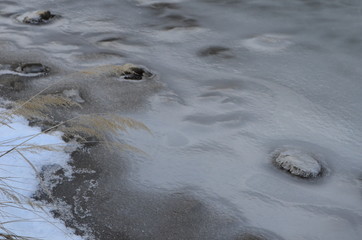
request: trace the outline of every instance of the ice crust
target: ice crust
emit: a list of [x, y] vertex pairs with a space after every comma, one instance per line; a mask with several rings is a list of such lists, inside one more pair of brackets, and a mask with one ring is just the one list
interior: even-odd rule
[[275, 164], [281, 168], [286, 170], [290, 172], [291, 174], [305, 178], [317, 177], [321, 172], [322, 168], [319, 162], [314, 158], [308, 154], [298, 150], [287, 150], [280, 152], [274, 160]]

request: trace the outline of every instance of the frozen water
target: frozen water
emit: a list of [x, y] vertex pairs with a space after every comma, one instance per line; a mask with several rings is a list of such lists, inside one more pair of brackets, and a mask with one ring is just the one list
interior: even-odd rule
[[[362, 233], [361, 175], [362, 121], [361, 19], [361, 0], [309, 1], [228, 0], [162, 1], [84, 1], [56, 1], [23, 0], [0, 3], [2, 8], [0, 19], [2, 63], [9, 61], [15, 52], [39, 53], [62, 69], [78, 71], [86, 66], [117, 65], [130, 62], [155, 70], [166, 90], [156, 93], [145, 101], [141, 108], [134, 108], [134, 103], [115, 101], [132, 91], [118, 91], [107, 77], [93, 81], [85, 76], [76, 81], [92, 89], [93, 102], [102, 101], [109, 104], [98, 110], [110, 109], [141, 121], [152, 130], [152, 135], [132, 131], [120, 139], [145, 151], [147, 156], [131, 156], [127, 184], [148, 192], [169, 192], [182, 187], [192, 187], [200, 198], [229, 215], [242, 217], [249, 226], [275, 233], [285, 239], [341, 239], [360, 240]], [[270, 155], [276, 149], [288, 145], [303, 149], [303, 158], [308, 160], [308, 170], [317, 173], [318, 166], [309, 155], [328, 168], [328, 175], [315, 182], [290, 177], [274, 167]], [[7, 17], [19, 12], [50, 8], [62, 14], [63, 18], [53, 24], [35, 28], [14, 23]], [[124, 178], [116, 174], [108, 176], [108, 191], [112, 193]], [[140, 83], [126, 89], [143, 89], [134, 95], [141, 96], [149, 86]], [[51, 75], [33, 82], [39, 84], [54, 81]], [[218, 50], [227, 49], [227, 54], [208, 54]], [[68, 75], [62, 80], [72, 82], [74, 75]], [[109, 95], [105, 88], [114, 90]], [[114, 212], [113, 205], [108, 210]], [[111, 201], [119, 202], [116, 197]], [[304, 164], [298, 167], [306, 169]]]

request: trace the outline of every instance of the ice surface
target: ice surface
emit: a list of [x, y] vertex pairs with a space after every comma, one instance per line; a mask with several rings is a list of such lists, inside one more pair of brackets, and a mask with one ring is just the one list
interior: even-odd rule
[[[222, 203], [227, 202], [236, 207], [229, 214], [244, 217], [250, 226], [267, 230], [287, 239], [361, 240], [362, 206], [361, 202], [362, 148], [362, 104], [361, 35], [361, 0], [313, 1], [281, 0], [237, 1], [231, 0], [161, 1], [174, 4], [150, 6], [158, 1], [98, 1], [67, 1], [57, 4], [36, 0], [18, 0], [22, 8], [41, 8], [52, 7], [65, 15], [62, 24], [50, 29], [23, 29], [17, 32], [11, 23], [4, 21], [0, 26], [2, 33], [0, 38], [17, 43], [14, 49], [27, 51], [31, 48], [55, 57], [64, 65], [77, 70], [83, 67], [84, 61], [74, 58], [74, 54], [92, 54], [111, 53], [121, 57], [109, 59], [111, 65], [132, 62], [146, 66], [158, 73], [161, 82], [171, 89], [152, 98], [144, 109], [127, 114], [146, 124], [152, 131], [152, 135], [132, 131], [121, 139], [147, 152], [147, 156], [132, 157], [129, 181], [142, 190], [168, 192], [186, 185], [200, 190], [199, 197], [208, 202], [213, 197], [224, 200], [212, 202], [214, 207], [228, 208]], [[314, 182], [288, 176], [272, 165], [271, 154], [274, 150], [287, 145], [299, 147], [329, 168], [329, 174]], [[165, 24], [169, 15], [180, 16], [179, 19], [191, 18], [197, 20], [198, 28], [179, 28], [161, 31], [159, 25]], [[225, 58], [216, 55], [211, 58], [200, 57], [198, 52], [211, 46], [225, 47], [234, 58]], [[117, 43], [99, 44], [99, 39], [107, 39], [115, 35], [128, 41]], [[109, 186], [117, 186], [120, 180], [115, 175]], [[6, 7], [4, 11], [12, 12], [15, 7]], [[95, 65], [102, 65], [102, 58], [98, 61]], [[312, 169], [318, 168], [311, 160]], [[2, 50], [10, 44], [2, 44]], [[114, 206], [109, 206], [111, 213]]]

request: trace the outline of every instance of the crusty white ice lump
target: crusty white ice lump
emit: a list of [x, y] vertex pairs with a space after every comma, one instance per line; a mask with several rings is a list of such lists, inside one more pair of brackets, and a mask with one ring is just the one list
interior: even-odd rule
[[299, 150], [290, 149], [288, 150], [284, 150], [276, 153], [273, 159], [274, 163], [279, 167], [285, 170], [294, 175], [305, 178], [313, 178], [318, 176], [322, 172], [322, 167], [320, 163], [312, 156]]
[[40, 24], [49, 22], [51, 19], [55, 17], [50, 11], [46, 10], [37, 10], [39, 11], [27, 12], [17, 17], [17, 20], [23, 23], [30, 24]]

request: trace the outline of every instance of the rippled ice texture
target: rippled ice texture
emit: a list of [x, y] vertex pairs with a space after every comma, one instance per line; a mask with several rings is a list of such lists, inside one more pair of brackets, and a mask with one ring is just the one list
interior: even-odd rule
[[[168, 90], [153, 97], [145, 109], [129, 115], [145, 123], [154, 133], [149, 136], [134, 131], [128, 140], [149, 154], [133, 160], [132, 182], [137, 186], [162, 191], [188, 186], [198, 187], [204, 200], [224, 199], [212, 202], [216, 208], [223, 208], [223, 202], [234, 207], [229, 214], [244, 217], [248, 225], [272, 231], [285, 239], [343, 239], [358, 240], [362, 235], [362, 204], [361, 200], [362, 150], [362, 79], [361, 57], [362, 47], [362, 2], [358, 0], [286, 0], [217, 0], [170, 1], [170, 5], [148, 5], [157, 1], [111, 1], [48, 1], [1, 1], [0, 41], [2, 48], [15, 49], [20, 52], [28, 50], [44, 53], [63, 68], [80, 68], [108, 63], [116, 64], [130, 62], [143, 65], [155, 71]], [[327, 169], [327, 175], [315, 181], [308, 181], [290, 176], [272, 165], [271, 154], [276, 148], [289, 146], [313, 154]], [[35, 28], [15, 23], [16, 19], [7, 16], [37, 9], [50, 9], [64, 16], [51, 24]]]

